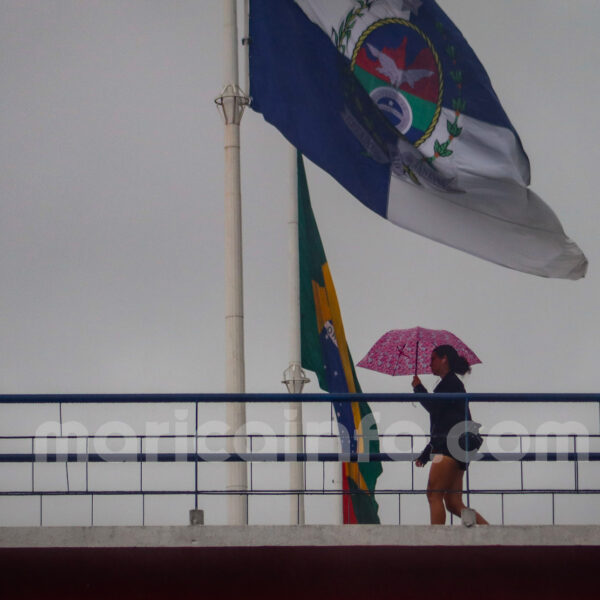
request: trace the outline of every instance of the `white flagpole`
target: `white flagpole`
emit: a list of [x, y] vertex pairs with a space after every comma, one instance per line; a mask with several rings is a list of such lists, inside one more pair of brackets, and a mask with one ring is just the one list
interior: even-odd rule
[[[240, 169], [240, 122], [249, 98], [239, 89], [237, 19], [237, 0], [223, 0], [224, 16], [224, 88], [216, 102], [221, 109], [225, 123], [225, 303], [226, 343], [226, 393], [245, 393], [243, 313], [242, 230]], [[228, 403], [226, 409], [229, 433], [240, 437], [227, 439], [227, 453], [239, 453], [246, 451], [245, 425], [246, 421], [245, 403]], [[247, 496], [230, 494], [228, 498], [228, 524], [233, 525], [244, 525], [248, 523]], [[245, 462], [229, 462], [227, 492], [247, 491], [247, 466]]]
[[[297, 153], [296, 148], [290, 145], [289, 150], [289, 179], [290, 183], [289, 200], [288, 237], [288, 279], [289, 301], [289, 338], [290, 342], [289, 351], [290, 364], [284, 373], [283, 381], [291, 393], [301, 393], [304, 385], [308, 381], [301, 367], [301, 344], [300, 329], [301, 325], [300, 302], [300, 279], [299, 256], [298, 221], [298, 184]], [[299, 491], [298, 495], [290, 495], [290, 524], [305, 525], [304, 501], [305, 479], [303, 462], [290, 462], [290, 489]], [[290, 402], [286, 418], [286, 432], [288, 436], [288, 451], [295, 455], [304, 452], [302, 414], [302, 402]]]
[[[290, 146], [290, 162], [289, 177], [290, 181], [288, 235], [288, 274], [290, 334], [290, 363], [284, 374], [284, 382], [291, 393], [301, 393], [305, 383], [309, 381], [301, 368], [299, 273], [298, 216], [297, 156], [295, 147]], [[302, 417], [302, 402], [293, 402], [289, 404], [286, 422], [289, 443], [287, 451], [296, 455], [304, 451]], [[290, 523], [300, 525], [305, 525], [304, 494], [290, 495]], [[304, 463], [293, 461], [290, 465], [290, 489], [304, 492], [305, 486]], [[245, 48], [245, 73], [246, 89], [249, 89], [249, 0], [244, 0], [244, 34], [243, 41]]]
[[244, 54], [243, 52], [245, 71], [244, 69], [245, 83], [245, 89], [249, 95], [250, 91], [249, 56], [249, 46], [250, 42], [249, 33], [249, 0], [244, 0], [244, 36], [242, 42], [244, 49]]

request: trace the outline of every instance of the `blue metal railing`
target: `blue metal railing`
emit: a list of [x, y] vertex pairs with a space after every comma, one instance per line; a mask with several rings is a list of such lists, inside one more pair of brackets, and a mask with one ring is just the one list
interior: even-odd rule
[[307, 403], [354, 402], [359, 401], [392, 403], [413, 402], [423, 398], [440, 400], [460, 398], [466, 399], [471, 403], [589, 403], [600, 403], [600, 394], [578, 393], [487, 393], [420, 394], [416, 393], [402, 394], [365, 393], [361, 394], [324, 393], [306, 394], [270, 393], [227, 394], [215, 393], [196, 394], [192, 393], [164, 394], [157, 393], [147, 394], [1, 394], [0, 404], [43, 404], [74, 403], [81, 404], [98, 403], [102, 404], [115, 403], [137, 404], [142, 403], [223, 403], [231, 402], [259, 403], [281, 403], [298, 402]]
[[[0, 436], [0, 442], [25, 443], [30, 450], [19, 452], [0, 452], [0, 464], [32, 464], [31, 490], [0, 490], [0, 496], [39, 496], [41, 503], [43, 496], [88, 495], [92, 497], [101, 495], [140, 495], [143, 502], [147, 495], [194, 495], [196, 509], [199, 496], [236, 494], [255, 495], [340, 495], [345, 491], [325, 489], [325, 463], [374, 461], [389, 462], [413, 462], [419, 453], [412, 452], [416, 438], [423, 440], [427, 436], [410, 434], [394, 435], [380, 434], [379, 438], [383, 443], [387, 438], [404, 439], [410, 446], [410, 452], [347, 453], [335, 452], [306, 452], [309, 440], [338, 439], [335, 435], [302, 435], [304, 452], [299, 453], [254, 451], [258, 441], [272, 438], [278, 441], [291, 437], [284, 434], [235, 436], [216, 434], [200, 436], [195, 434], [175, 435], [62, 435], [64, 405], [89, 405], [190, 404], [194, 405], [195, 432], [199, 431], [199, 410], [202, 405], [228, 402], [265, 403], [286, 403], [290, 402], [319, 403], [366, 401], [372, 403], [413, 403], [423, 397], [441, 402], [450, 398], [465, 399], [465, 406], [474, 403], [536, 403], [571, 403], [600, 405], [600, 394], [451, 394], [445, 395], [403, 394], [300, 394], [101, 394], [93, 395], [0, 395], [0, 411], [3, 405], [58, 405], [60, 434], [54, 436], [16, 435]], [[600, 489], [579, 487], [579, 462], [600, 462], [600, 452], [578, 452], [578, 443], [600, 440], [600, 434], [548, 434], [544, 435], [504, 433], [492, 436], [483, 434], [487, 442], [493, 439], [512, 438], [519, 441], [519, 449], [523, 449], [523, 443], [540, 438], [546, 441], [566, 439], [570, 446], [567, 451], [521, 452], [482, 452], [477, 455], [477, 462], [520, 462], [521, 484], [517, 489], [469, 489], [467, 479], [467, 494], [499, 494], [502, 502], [502, 518], [504, 522], [504, 496], [516, 494], [550, 494], [552, 498], [552, 511], [554, 523], [554, 496], [564, 494], [599, 494]], [[287, 462], [322, 463], [323, 473], [323, 487], [303, 490], [275, 489], [255, 489], [252, 480], [252, 463]], [[201, 463], [250, 462], [250, 484], [248, 490], [231, 492], [217, 489], [200, 489], [198, 473]], [[88, 465], [96, 463], [140, 463], [139, 488], [123, 490], [94, 490], [89, 486]], [[528, 489], [524, 486], [523, 463], [534, 462], [571, 462], [574, 466], [573, 487], [568, 489]], [[145, 489], [143, 465], [151, 463], [194, 463], [194, 487], [174, 490]], [[39, 489], [36, 485], [34, 468], [37, 463], [65, 463], [68, 489], [68, 463], [85, 464], [85, 490]], [[199, 440], [219, 439], [223, 441], [233, 437], [243, 437], [250, 443], [250, 452], [230, 453], [219, 451], [199, 451]], [[184, 451], [147, 451], [143, 445], [150, 440], [185, 441], [191, 448]], [[117, 440], [135, 444], [136, 451], [94, 451], [97, 441]], [[377, 489], [377, 495], [399, 495], [405, 495], [424, 494], [425, 490], [414, 488], [414, 468], [411, 464], [411, 487], [406, 489]], [[85, 449], [58, 451], [58, 444], [67, 444], [83, 443]], [[45, 451], [39, 451], [40, 440], [46, 444]], [[56, 443], [55, 449], [47, 447]]]

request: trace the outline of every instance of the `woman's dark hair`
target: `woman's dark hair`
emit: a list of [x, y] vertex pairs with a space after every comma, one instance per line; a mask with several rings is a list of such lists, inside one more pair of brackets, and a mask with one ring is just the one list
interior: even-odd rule
[[459, 356], [454, 347], [450, 345], [440, 345], [434, 349], [434, 351], [438, 357], [442, 358], [446, 357], [447, 359], [450, 370], [461, 375], [472, 372], [470, 366], [467, 360], [463, 356]]

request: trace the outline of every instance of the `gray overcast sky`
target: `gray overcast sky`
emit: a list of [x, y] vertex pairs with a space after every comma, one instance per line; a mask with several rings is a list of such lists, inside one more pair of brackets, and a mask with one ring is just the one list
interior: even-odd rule
[[[224, 392], [224, 248], [222, 124], [212, 101], [222, 87], [221, 1], [215, 0], [0, 0], [0, 391], [4, 393], [105, 392]], [[532, 161], [532, 188], [556, 211], [567, 233], [582, 247], [590, 262], [588, 277], [580, 281], [545, 280], [493, 265], [404, 231], [368, 211], [324, 173], [309, 164], [309, 181], [314, 207], [338, 293], [351, 350], [357, 362], [386, 329], [416, 326], [450, 329], [464, 339], [484, 361], [466, 381], [470, 392], [597, 392], [599, 259], [597, 182], [600, 80], [598, 75], [600, 3], [596, 0], [439, 0], [479, 56]], [[282, 392], [281, 373], [287, 365], [287, 142], [259, 116], [248, 110], [242, 122], [242, 159], [247, 392]], [[358, 369], [364, 391], [409, 391], [409, 379], [388, 377]], [[313, 381], [306, 391], [319, 391]]]

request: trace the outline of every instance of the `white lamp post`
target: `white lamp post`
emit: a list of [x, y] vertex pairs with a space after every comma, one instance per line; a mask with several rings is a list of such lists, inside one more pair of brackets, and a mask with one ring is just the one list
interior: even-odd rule
[[[240, 122], [249, 100], [239, 87], [237, 23], [237, 11], [236, 0], [224, 0], [224, 89], [215, 102], [221, 110], [225, 124], [225, 309], [226, 335], [226, 393], [245, 393], [245, 382], [243, 314], [242, 231], [240, 167]], [[232, 525], [243, 525], [248, 524], [247, 497], [243, 494], [236, 495], [230, 492], [247, 491], [247, 466], [245, 462], [228, 462], [228, 522]], [[227, 420], [230, 434], [238, 436], [228, 438], [227, 453], [242, 453], [246, 451], [245, 425], [246, 421], [245, 403], [227, 403]]]

